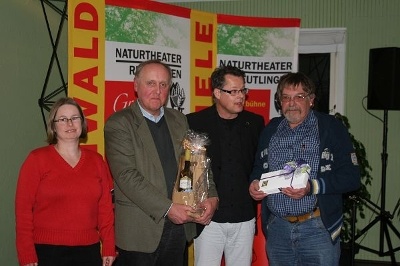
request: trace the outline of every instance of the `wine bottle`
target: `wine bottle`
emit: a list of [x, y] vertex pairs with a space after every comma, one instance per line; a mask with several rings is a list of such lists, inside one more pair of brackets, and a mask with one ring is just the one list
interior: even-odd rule
[[179, 191], [182, 192], [188, 192], [192, 191], [193, 177], [193, 173], [191, 169], [190, 168], [191, 164], [190, 159], [191, 155], [191, 151], [189, 149], [185, 149], [185, 160], [184, 167], [180, 173], [179, 186]]

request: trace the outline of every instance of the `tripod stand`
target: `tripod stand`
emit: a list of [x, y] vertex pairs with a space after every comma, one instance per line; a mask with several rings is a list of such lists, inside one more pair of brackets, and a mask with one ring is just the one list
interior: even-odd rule
[[[372, 210], [377, 214], [376, 218], [373, 220], [356, 235], [355, 235], [352, 243], [360, 237], [376, 224], [380, 221], [379, 240], [379, 250], [375, 250], [361, 245], [358, 245], [359, 248], [378, 255], [382, 257], [383, 256], [390, 256], [391, 258], [392, 265], [396, 265], [395, 251], [400, 250], [400, 247], [394, 248], [393, 247], [389, 232], [389, 227], [400, 240], [400, 234], [398, 230], [393, 226], [392, 222], [393, 216], [390, 212], [385, 210], [386, 188], [386, 176], [387, 160], [388, 156], [387, 151], [387, 143], [388, 121], [388, 110], [384, 110], [383, 133], [382, 151], [381, 155], [382, 167], [381, 192], [381, 205], [379, 206], [374, 203], [368, 199], [361, 199], [366, 206]], [[388, 251], [384, 251], [384, 243], [386, 239]]]

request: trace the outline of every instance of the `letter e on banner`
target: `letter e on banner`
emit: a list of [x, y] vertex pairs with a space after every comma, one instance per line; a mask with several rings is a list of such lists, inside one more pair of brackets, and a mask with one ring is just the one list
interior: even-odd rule
[[215, 67], [217, 52], [217, 40], [216, 36], [217, 20], [216, 14], [215, 14], [192, 10], [191, 13], [191, 71], [191, 111], [195, 110], [197, 105], [202, 106], [208, 106], [212, 104], [211, 97], [211, 83], [210, 76]]

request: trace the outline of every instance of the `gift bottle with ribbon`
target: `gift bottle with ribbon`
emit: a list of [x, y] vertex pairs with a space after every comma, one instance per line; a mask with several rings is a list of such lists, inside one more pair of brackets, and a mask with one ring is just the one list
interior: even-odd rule
[[192, 191], [193, 185], [193, 173], [191, 169], [191, 161], [190, 163], [191, 156], [191, 152], [189, 149], [185, 149], [185, 158], [184, 167], [180, 173], [179, 186], [179, 191], [182, 192], [188, 192]]

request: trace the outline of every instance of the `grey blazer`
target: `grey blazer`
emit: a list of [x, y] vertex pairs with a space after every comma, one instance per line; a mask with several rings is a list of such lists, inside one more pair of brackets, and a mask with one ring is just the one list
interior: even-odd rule
[[[162, 166], [151, 133], [136, 100], [131, 106], [115, 113], [107, 120], [105, 127], [105, 152], [114, 180], [115, 188], [115, 215], [116, 245], [120, 248], [125, 250], [151, 253], [155, 251], [160, 241], [164, 224], [164, 215], [172, 202], [168, 197]], [[181, 142], [188, 128], [186, 117], [178, 111], [168, 108], [164, 108], [164, 115], [173, 143], [177, 164], [182, 151]], [[185, 227], [186, 237], [189, 242], [195, 236], [195, 225], [189, 222]], [[210, 184], [209, 197], [217, 196], [213, 180]]]

